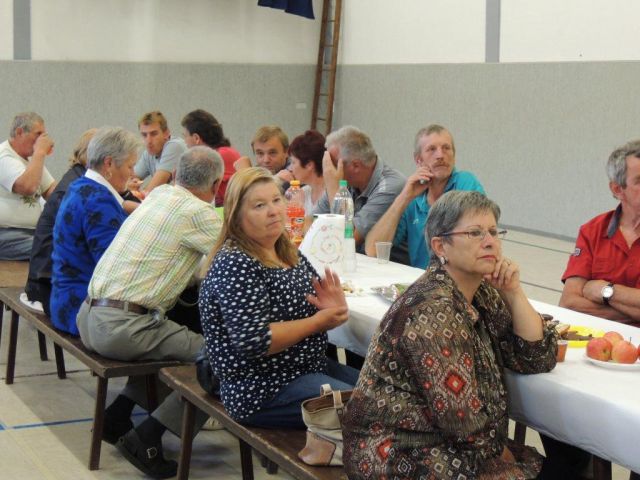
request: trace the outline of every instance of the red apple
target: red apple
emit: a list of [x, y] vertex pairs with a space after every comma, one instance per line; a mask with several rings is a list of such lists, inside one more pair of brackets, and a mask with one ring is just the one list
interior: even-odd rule
[[638, 357], [638, 352], [635, 346], [630, 342], [623, 340], [613, 346], [611, 353], [611, 357], [612, 361], [619, 363], [630, 364], [635, 363]]
[[615, 331], [609, 331], [609, 332], [604, 333], [603, 338], [605, 338], [614, 346], [620, 341], [624, 340], [624, 337], [619, 333]]
[[611, 353], [612, 347], [611, 342], [605, 338], [601, 337], [597, 337], [590, 340], [586, 347], [586, 353], [588, 357], [599, 360], [604, 361], [609, 361], [611, 357]]

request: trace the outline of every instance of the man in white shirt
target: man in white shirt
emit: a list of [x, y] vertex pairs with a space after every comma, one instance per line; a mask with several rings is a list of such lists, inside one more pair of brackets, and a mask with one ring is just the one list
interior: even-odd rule
[[41, 197], [47, 199], [55, 188], [56, 182], [44, 165], [46, 157], [52, 153], [54, 142], [47, 134], [43, 118], [35, 112], [25, 112], [15, 116], [11, 126], [9, 139], [0, 144], [0, 260], [28, 260], [31, 252], [35, 226], [42, 210]]

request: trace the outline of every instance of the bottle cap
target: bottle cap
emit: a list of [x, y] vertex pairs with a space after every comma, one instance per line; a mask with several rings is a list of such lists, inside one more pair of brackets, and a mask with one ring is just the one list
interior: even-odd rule
[[348, 186], [348, 182], [345, 180], [340, 180], [339, 183], [339, 187], [346, 187]]

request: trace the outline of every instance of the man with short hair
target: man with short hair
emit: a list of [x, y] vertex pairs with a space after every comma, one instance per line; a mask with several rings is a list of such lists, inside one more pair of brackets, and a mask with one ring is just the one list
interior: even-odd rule
[[[203, 337], [168, 319], [164, 313], [171, 308], [198, 268], [201, 258], [210, 252], [221, 230], [221, 222], [212, 205], [224, 169], [220, 155], [208, 147], [201, 146], [190, 149], [182, 155], [177, 168], [175, 185], [162, 185], [156, 188], [126, 221], [96, 266], [88, 288], [88, 296], [76, 317], [81, 339], [86, 347], [106, 357], [127, 361], [171, 358], [187, 362], [194, 361], [203, 344]], [[155, 478], [167, 478], [176, 474], [176, 462], [163, 459], [161, 438], [166, 429], [179, 434], [182, 408], [178, 395], [172, 394], [147, 419], [134, 429], [130, 416], [135, 403], [144, 404], [144, 381], [132, 376], [121, 394], [106, 410], [104, 440], [115, 444], [127, 459], [143, 472]], [[207, 420], [205, 415], [198, 415], [199, 427]]]
[[585, 313], [640, 327], [640, 226], [640, 140], [634, 140], [614, 150], [608, 159], [607, 168], [610, 190], [619, 203], [616, 209], [599, 215], [580, 227], [575, 249], [569, 259], [567, 267], [562, 279], [564, 287], [560, 301], [560, 306]]
[[452, 190], [463, 190], [484, 192], [482, 185], [471, 172], [455, 170], [455, 145], [451, 133], [440, 125], [433, 124], [419, 130], [415, 137], [414, 150], [414, 160], [418, 169], [408, 179], [401, 192], [378, 222], [371, 230], [366, 240], [365, 250], [368, 256], [376, 256], [375, 243], [379, 241], [392, 241], [395, 248], [407, 243], [410, 263], [413, 267], [425, 268], [429, 262], [430, 252], [424, 238], [424, 230], [430, 207], [445, 193]]
[[130, 185], [131, 190], [136, 190], [148, 179], [145, 189], [146, 195], [158, 186], [169, 183], [176, 168], [178, 161], [187, 148], [183, 139], [176, 137], [172, 137], [166, 119], [160, 111], [152, 111], [143, 115], [139, 120], [138, 125], [145, 147], [135, 167], [135, 174], [138, 181], [133, 181]]
[[[293, 175], [289, 170], [290, 161], [288, 157], [289, 140], [285, 132], [279, 126], [271, 125], [260, 127], [254, 135], [251, 144], [252, 150], [255, 156], [256, 165], [267, 169], [278, 179], [283, 187], [286, 187], [290, 181], [294, 179]], [[236, 170], [251, 167], [251, 162], [248, 157], [244, 156], [239, 159], [234, 165]]]
[[15, 115], [10, 130], [10, 138], [0, 145], [0, 260], [28, 260], [31, 252], [35, 227], [42, 209], [40, 197], [47, 199], [55, 188], [56, 182], [44, 165], [46, 157], [52, 153], [54, 143], [47, 133], [43, 118], [35, 112], [26, 112]]
[[312, 214], [330, 213], [334, 198], [339, 188], [339, 180], [344, 179], [348, 182], [349, 189], [354, 201], [354, 240], [362, 251], [362, 244], [373, 226], [390, 206], [401, 190], [406, 180], [401, 173], [384, 164], [378, 157], [369, 136], [354, 126], [346, 126], [329, 134], [326, 139], [327, 150], [323, 159], [323, 177], [325, 185], [325, 191]]

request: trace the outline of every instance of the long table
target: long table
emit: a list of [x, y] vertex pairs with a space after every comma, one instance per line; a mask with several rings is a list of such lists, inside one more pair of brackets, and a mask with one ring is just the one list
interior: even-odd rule
[[[510, 399], [510, 416], [542, 433], [582, 448], [598, 456], [636, 472], [640, 472], [640, 369], [614, 370], [593, 365], [584, 358], [584, 348], [569, 348], [565, 360], [549, 373], [534, 375], [522, 375], [507, 371], [506, 378]], [[378, 264], [376, 259], [358, 255], [357, 271], [344, 277], [363, 290], [359, 295], [347, 297], [351, 316], [347, 323], [329, 332], [329, 339], [333, 344], [364, 356], [372, 336], [391, 303], [369, 290], [371, 287], [388, 285], [392, 283], [412, 283], [425, 271], [394, 263]], [[616, 330], [637, 345], [640, 341], [640, 329], [569, 310], [541, 302], [531, 300], [532, 305], [541, 313], [548, 313], [564, 323], [595, 328], [603, 331]]]

